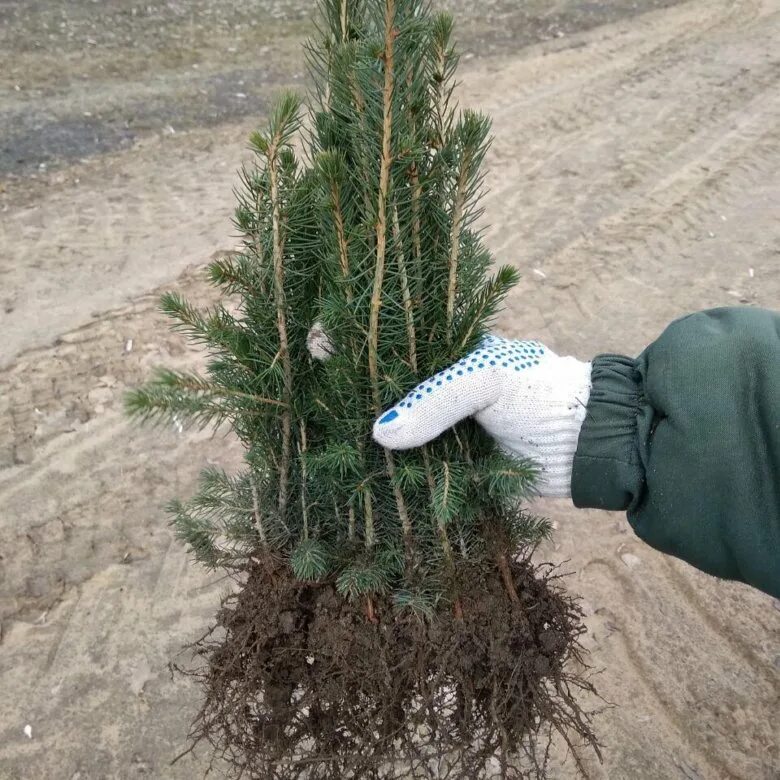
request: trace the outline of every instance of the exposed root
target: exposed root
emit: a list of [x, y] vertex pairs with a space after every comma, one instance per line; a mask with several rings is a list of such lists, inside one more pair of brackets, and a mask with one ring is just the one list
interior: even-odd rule
[[516, 589], [514, 583], [511, 571], [505, 553], [500, 553], [497, 558], [497, 564], [506, 591], [511, 601], [515, 604], [519, 604], [520, 600]]
[[591, 683], [571, 669], [580, 666], [581, 614], [576, 602], [558, 589], [548, 569], [535, 568], [527, 561], [504, 561], [517, 602], [508, 596], [502, 571], [469, 571], [469, 589], [460, 596], [461, 615], [444, 610], [432, 622], [397, 610], [380, 599], [368, 603], [376, 623], [366, 618], [367, 603], [350, 605], [329, 585], [293, 582], [287, 569], [253, 566], [239, 592], [225, 599], [213, 631], [193, 646], [202, 668], [185, 672], [201, 679], [206, 699], [190, 733], [193, 743], [207, 741], [237, 776], [275, 779], [398, 778], [511, 778], [544, 776], [553, 732], [559, 732], [571, 749], [585, 744], [599, 752], [589, 719], [576, 698], [580, 691], [594, 692]]

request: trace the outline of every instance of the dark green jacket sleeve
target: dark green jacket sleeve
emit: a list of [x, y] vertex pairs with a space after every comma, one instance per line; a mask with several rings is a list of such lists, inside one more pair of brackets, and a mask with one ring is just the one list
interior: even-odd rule
[[655, 548], [678, 557], [713, 575], [744, 582], [780, 598], [780, 313], [757, 309], [725, 308], [698, 313], [674, 322], [638, 359], [603, 354], [593, 362], [592, 390], [574, 462], [571, 491], [576, 506], [628, 511], [628, 519], [638, 536]]

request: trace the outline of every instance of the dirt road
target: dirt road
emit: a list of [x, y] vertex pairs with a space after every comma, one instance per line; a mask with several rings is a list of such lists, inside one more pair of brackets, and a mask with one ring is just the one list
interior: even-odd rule
[[[167, 664], [181, 645], [205, 630], [225, 585], [192, 567], [165, 525], [160, 506], [173, 495], [186, 495], [203, 465], [235, 463], [238, 448], [220, 434], [136, 429], [121, 416], [121, 395], [158, 364], [189, 366], [199, 361], [167, 328], [155, 308], [158, 288], [175, 288], [202, 302], [212, 295], [196, 270], [213, 252], [231, 247], [231, 191], [253, 117], [238, 112], [209, 127], [196, 115], [174, 132], [140, 134], [129, 148], [88, 149], [82, 162], [63, 153], [44, 170], [14, 169], [0, 184], [0, 314], [3, 324], [0, 390], [0, 778], [192, 778], [205, 768], [205, 755], [188, 756], [171, 768], [197, 702], [197, 690], [168, 675]], [[487, 239], [498, 261], [517, 264], [524, 276], [498, 326], [509, 336], [535, 337], [583, 359], [604, 351], [637, 352], [675, 316], [702, 307], [737, 304], [780, 308], [780, 6], [776, 0], [692, 1], [638, 15], [596, 15], [597, 24], [558, 28], [545, 40], [511, 53], [499, 37], [484, 37], [489, 54], [463, 61], [461, 101], [492, 114], [496, 139], [488, 160]], [[780, 604], [743, 586], [715, 581], [641, 545], [618, 514], [573, 511], [563, 502], [547, 502], [540, 508], [558, 524], [555, 539], [539, 555], [568, 563], [570, 588], [583, 596], [589, 630], [586, 640], [604, 697], [617, 705], [597, 716], [605, 763], [592, 765], [593, 778], [655, 780], [661, 778], [769, 780], [780, 775]], [[574, 777], [573, 761], [554, 766], [555, 778]]]

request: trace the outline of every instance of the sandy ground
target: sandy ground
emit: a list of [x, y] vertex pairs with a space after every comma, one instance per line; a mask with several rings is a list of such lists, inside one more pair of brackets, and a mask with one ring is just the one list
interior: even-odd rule
[[[207, 766], [202, 753], [168, 765], [181, 748], [199, 692], [167, 672], [167, 661], [207, 626], [225, 584], [193, 567], [166, 527], [161, 505], [173, 495], [186, 495], [204, 464], [236, 462], [237, 446], [220, 434], [138, 430], [121, 413], [122, 391], [142, 380], [155, 364], [190, 366], [198, 360], [166, 326], [154, 307], [159, 290], [174, 288], [201, 302], [213, 296], [197, 270], [214, 252], [231, 247], [231, 189], [255, 115], [229, 109], [211, 122], [186, 111], [182, 129], [165, 130], [170, 117], [153, 108], [161, 129], [85, 149], [79, 128], [52, 160], [40, 160], [34, 145], [1, 139], [9, 163], [0, 190], [0, 648], [0, 779], [193, 778]], [[539, 42], [511, 52], [497, 30], [512, 25], [501, 16], [481, 40], [471, 19], [469, 46], [479, 53], [463, 62], [462, 100], [493, 115], [496, 140], [489, 158], [488, 241], [498, 261], [516, 263], [524, 275], [498, 325], [507, 335], [542, 338], [558, 351], [586, 358], [603, 351], [637, 352], [677, 315], [717, 304], [780, 307], [780, 63], [780, 5], [776, 0], [692, 1], [638, 15], [595, 13], [596, 24], [549, 25]], [[618, 514], [575, 511], [561, 501], [539, 507], [557, 523], [556, 537], [539, 556], [567, 563], [569, 588], [582, 595], [589, 631], [586, 641], [604, 696], [616, 705], [596, 718], [604, 749], [604, 765], [591, 762], [592, 778], [768, 779], [780, 777], [780, 603], [745, 587], [713, 580], [643, 546]], [[0, 114], [28, 117], [14, 82], [48, 55], [19, 49], [20, 72], [3, 71]], [[41, 77], [35, 88], [52, 124], [65, 99]], [[554, 765], [555, 778], [574, 777], [573, 762]], [[295, 80], [281, 53], [279, 83]], [[98, 87], [83, 89], [84, 100], [99, 100]], [[20, 3], [0, 3], [0, 18], [17, 8]]]

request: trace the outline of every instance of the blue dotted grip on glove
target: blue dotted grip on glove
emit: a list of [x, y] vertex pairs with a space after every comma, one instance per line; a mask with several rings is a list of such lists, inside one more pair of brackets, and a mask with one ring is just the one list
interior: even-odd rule
[[[410, 409], [419, 401], [436, 392], [436, 388], [442, 386], [447, 382], [457, 382], [459, 378], [488, 367], [500, 366], [520, 371], [539, 364], [540, 358], [545, 352], [544, 346], [537, 341], [516, 341], [488, 335], [477, 350], [461, 360], [415, 387], [397, 406]], [[398, 417], [398, 412], [394, 408], [380, 418], [379, 423], [384, 424], [391, 422]]]

